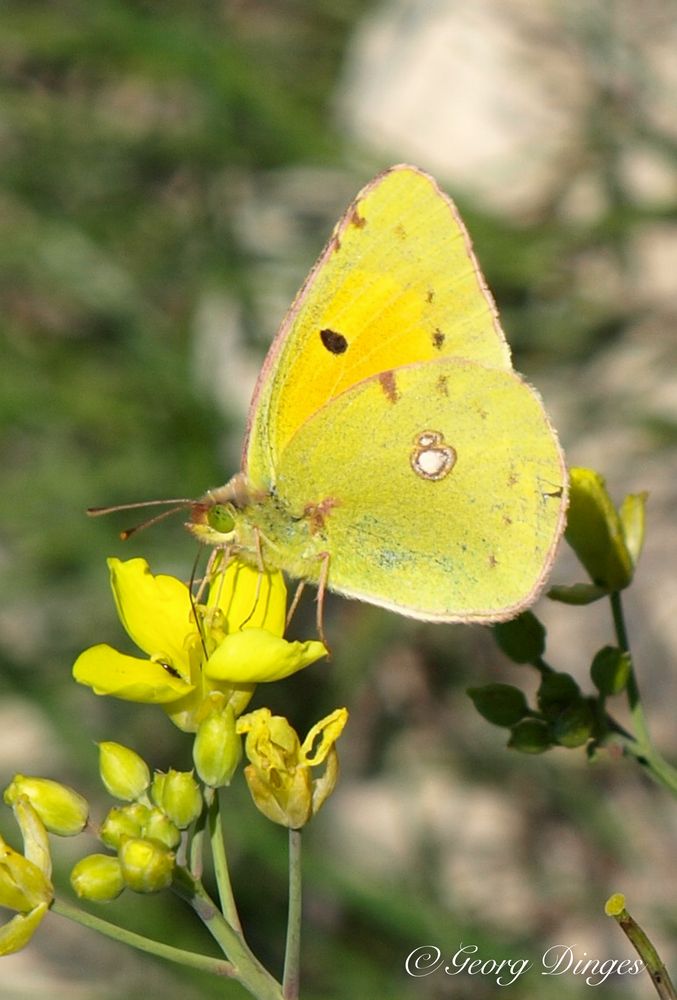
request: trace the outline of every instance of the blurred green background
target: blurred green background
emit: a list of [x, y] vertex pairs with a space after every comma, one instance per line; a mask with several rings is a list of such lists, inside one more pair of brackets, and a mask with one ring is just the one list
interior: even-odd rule
[[[434, 172], [460, 205], [503, 318], [517, 365], [543, 392], [573, 463], [594, 463], [618, 492], [652, 488], [657, 532], [647, 554], [651, 584], [638, 595], [633, 627], [651, 670], [639, 678], [667, 750], [677, 748], [669, 707], [676, 692], [666, 674], [676, 644], [670, 617], [666, 576], [676, 539], [671, 523], [677, 415], [674, 395], [677, 139], [671, 114], [677, 89], [665, 58], [677, 11], [674, 3], [558, 3], [473, 5], [345, 2], [8, 0], [0, 7], [0, 588], [0, 776], [4, 785], [14, 771], [40, 772], [87, 789], [100, 815], [107, 806], [96, 780], [95, 739], [127, 741], [158, 768], [190, 766], [190, 745], [160, 713], [97, 699], [69, 679], [74, 656], [93, 642], [123, 643], [107, 585], [105, 557], [144, 555], [157, 570], [189, 577], [196, 547], [178, 523], [169, 522], [122, 544], [116, 534], [131, 518], [86, 519], [85, 507], [159, 497], [196, 496], [236, 471], [248, 392], [274, 330], [339, 214], [363, 183], [388, 163], [411, 159]], [[569, 944], [597, 959], [629, 956], [628, 946], [601, 910], [611, 891], [633, 889], [641, 916], [671, 959], [676, 918], [669, 879], [677, 817], [670, 803], [621, 761], [587, 766], [582, 750], [522, 758], [504, 750], [505, 734], [477, 718], [464, 687], [497, 679], [535, 685], [497, 652], [487, 630], [423, 625], [333, 598], [326, 614], [334, 661], [257, 694], [257, 701], [287, 714], [301, 732], [340, 703], [351, 709], [351, 722], [342, 740], [342, 787], [307, 835], [303, 997], [483, 998], [501, 991], [490, 977], [407, 978], [403, 958], [420, 944], [436, 943], [449, 955], [471, 941], [483, 957], [539, 957], [552, 944]], [[117, 1000], [143, 989], [147, 997], [244, 996], [239, 987], [189, 975], [84, 934], [52, 916], [26, 953], [3, 961], [0, 995]], [[283, 954], [286, 837], [256, 814], [238, 780], [227, 812], [236, 886], [251, 943], [276, 970]], [[554, 609], [541, 602], [553, 638], [551, 659], [584, 679], [595, 644], [611, 641], [605, 609]], [[102, 913], [196, 947], [211, 947], [178, 904], [123, 899]], [[591, 987], [573, 974], [551, 979], [532, 971], [509, 988], [511, 998], [586, 997]], [[599, 997], [651, 996], [648, 984], [626, 977], [596, 988]], [[294, 626], [299, 635], [313, 635], [313, 605], [308, 598]], [[59, 847], [62, 879], [79, 851], [69, 843]], [[577, 572], [565, 556], [558, 580], [571, 583]], [[523, 61], [513, 75], [506, 57]], [[504, 147], [485, 148], [500, 133]], [[5, 816], [2, 831], [17, 840]]]

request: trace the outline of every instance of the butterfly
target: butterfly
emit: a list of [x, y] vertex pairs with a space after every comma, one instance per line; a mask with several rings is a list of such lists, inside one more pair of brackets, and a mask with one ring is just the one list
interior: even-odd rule
[[381, 173], [360, 192], [344, 214], [293, 303], [265, 359], [250, 406], [241, 469], [226, 485], [209, 491], [192, 506], [189, 528], [200, 540], [222, 547], [261, 567], [276, 568], [319, 587], [319, 607], [326, 589], [419, 619], [450, 622], [495, 622], [513, 617], [536, 599], [548, 575], [565, 522], [568, 480], [562, 452], [538, 394], [514, 371], [495, 307], [456, 207], [429, 175], [410, 165], [397, 165]]
[[[546, 580], [565, 524], [567, 476], [562, 450], [537, 392], [514, 371], [497, 312], [456, 207], [428, 174], [411, 165], [396, 165], [373, 178], [348, 207], [289, 310], [263, 364], [249, 410], [241, 471], [223, 486], [208, 491], [197, 501], [175, 501], [190, 508], [189, 530], [200, 539], [263, 569], [277, 569], [318, 587], [318, 628], [322, 636], [322, 600], [327, 589], [421, 620], [491, 623], [512, 618], [536, 599]], [[89, 513], [103, 513], [115, 508], [94, 508]]]

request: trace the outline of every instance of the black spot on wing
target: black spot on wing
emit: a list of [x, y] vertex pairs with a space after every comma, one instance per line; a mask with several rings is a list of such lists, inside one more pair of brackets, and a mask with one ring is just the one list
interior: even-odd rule
[[339, 332], [327, 328], [320, 331], [320, 338], [325, 348], [331, 353], [335, 355], [344, 354], [348, 347], [348, 342], [345, 336]]

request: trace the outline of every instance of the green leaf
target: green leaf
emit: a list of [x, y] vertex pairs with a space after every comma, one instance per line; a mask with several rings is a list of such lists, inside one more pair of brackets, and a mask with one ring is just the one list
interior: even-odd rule
[[494, 625], [493, 632], [495, 639], [500, 648], [514, 663], [537, 663], [545, 652], [546, 629], [536, 616], [530, 611], [526, 611], [510, 621]]
[[467, 689], [467, 693], [470, 697], [479, 713], [490, 722], [499, 726], [511, 727], [530, 712], [523, 692], [513, 686], [499, 683], [495, 683], [480, 687]]

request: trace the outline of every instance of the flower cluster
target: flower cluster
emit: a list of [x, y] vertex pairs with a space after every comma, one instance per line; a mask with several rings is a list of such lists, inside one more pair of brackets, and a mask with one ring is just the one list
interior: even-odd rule
[[99, 694], [162, 707], [179, 729], [193, 734], [194, 771], [154, 772], [133, 749], [109, 740], [99, 743], [99, 770], [104, 787], [117, 801], [98, 826], [89, 822], [89, 804], [76, 791], [49, 779], [17, 775], [5, 791], [5, 802], [12, 806], [24, 838], [24, 855], [0, 840], [0, 904], [17, 912], [0, 930], [0, 955], [23, 948], [54, 901], [48, 835], [75, 836], [87, 827], [111, 853], [91, 853], [75, 863], [70, 881], [78, 897], [99, 902], [113, 900], [126, 888], [143, 894], [169, 888], [188, 855], [192, 838], [204, 824], [205, 810], [214, 800], [214, 789], [228, 785], [242, 757], [242, 735], [249, 763], [244, 772], [255, 804], [273, 822], [296, 829], [306, 824], [334, 789], [339, 770], [335, 744], [346, 722], [348, 712], [341, 708], [316, 724], [302, 743], [287, 721], [262, 708], [243, 716], [258, 683], [282, 679], [314, 662], [328, 652], [320, 641], [290, 642], [285, 640], [286, 589], [280, 572], [261, 572], [234, 559], [225, 569], [214, 569], [204, 588], [205, 600], [195, 599], [186, 584], [168, 575], [152, 575], [144, 559], [109, 560], [112, 589], [119, 616], [128, 634], [146, 656], [131, 656], [102, 644], [80, 654], [72, 670], [75, 679]]

